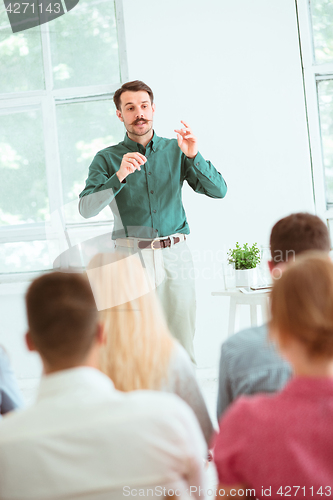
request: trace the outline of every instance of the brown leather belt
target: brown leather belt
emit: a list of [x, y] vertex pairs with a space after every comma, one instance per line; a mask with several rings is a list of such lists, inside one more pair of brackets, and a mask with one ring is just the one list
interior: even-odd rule
[[[171, 239], [169, 236], [168, 238], [156, 240], [142, 240], [138, 242], [138, 247], [141, 249], [145, 249], [150, 248], [154, 250], [170, 247], [171, 247]], [[176, 244], [180, 242], [182, 238], [178, 237], [173, 237], [173, 243]], [[184, 235], [184, 240], [186, 240], [186, 238]]]

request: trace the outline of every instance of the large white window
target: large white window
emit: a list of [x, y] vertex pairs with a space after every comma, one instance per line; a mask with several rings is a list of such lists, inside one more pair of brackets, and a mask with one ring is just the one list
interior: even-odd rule
[[123, 128], [116, 116], [112, 99], [114, 91], [127, 79], [125, 40], [121, 4], [121, 0], [81, 0], [72, 11], [46, 24], [13, 34], [3, 2], [0, 3], [0, 241], [0, 280], [4, 281], [5, 276], [53, 268], [53, 258], [70, 246], [74, 246], [81, 241], [111, 231], [111, 211], [107, 208], [98, 216], [87, 221], [80, 216], [77, 209], [78, 197], [84, 186], [90, 162], [98, 150], [118, 142], [123, 138]]
[[333, 4], [332, 0], [297, 0], [297, 5], [300, 33], [303, 68], [308, 117], [309, 133], [313, 171], [315, 201], [318, 214], [328, 220], [330, 228], [333, 223]]

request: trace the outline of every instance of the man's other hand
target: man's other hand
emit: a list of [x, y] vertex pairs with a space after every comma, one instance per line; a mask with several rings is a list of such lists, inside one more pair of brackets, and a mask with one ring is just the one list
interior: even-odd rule
[[181, 129], [177, 129], [173, 130], [177, 133], [177, 138], [178, 144], [182, 152], [189, 158], [193, 158], [197, 155], [198, 151], [197, 142], [197, 138], [193, 134], [191, 129], [187, 123], [183, 121], [180, 122], [185, 126]]
[[141, 170], [141, 165], [144, 165], [148, 159], [140, 153], [136, 152], [131, 152], [125, 154], [122, 159], [120, 167], [116, 175], [121, 183], [128, 175], [133, 173], [136, 170]]

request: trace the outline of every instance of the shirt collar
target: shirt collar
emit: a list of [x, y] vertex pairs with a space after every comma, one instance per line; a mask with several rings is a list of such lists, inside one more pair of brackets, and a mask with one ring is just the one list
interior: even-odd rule
[[49, 374], [42, 377], [37, 398], [39, 400], [54, 396], [58, 394], [63, 394], [69, 392], [77, 391], [78, 389], [83, 388], [90, 390], [92, 389], [96, 391], [109, 393], [115, 390], [113, 383], [109, 378], [97, 369], [89, 367], [78, 367]]
[[[138, 143], [134, 141], [129, 138], [127, 132], [125, 135], [124, 142], [125, 144], [130, 150], [135, 151], [139, 151], [139, 143]], [[160, 142], [161, 138], [156, 135], [155, 130], [153, 136], [151, 140], [147, 145], [146, 148], [150, 146], [153, 152], [154, 151], [155, 152], [159, 142]]]

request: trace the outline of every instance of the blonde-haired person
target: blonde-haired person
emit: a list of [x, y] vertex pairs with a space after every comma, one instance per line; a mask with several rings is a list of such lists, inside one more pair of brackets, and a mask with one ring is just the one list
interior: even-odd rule
[[280, 352], [290, 363], [293, 368], [294, 376], [281, 392], [268, 396], [241, 397], [230, 408], [220, 422], [220, 432], [215, 441], [215, 459], [220, 485], [220, 496], [236, 491], [238, 496], [231, 493], [234, 499], [255, 496], [259, 499], [292, 496], [298, 498], [313, 498], [332, 497], [333, 493], [333, 284], [333, 265], [326, 254], [307, 253], [288, 266], [280, 279], [275, 282], [272, 293], [270, 334], [277, 342]]
[[198, 420], [208, 446], [213, 432], [212, 423], [196, 379], [192, 363], [184, 348], [171, 335], [166, 324], [157, 296], [152, 288], [148, 274], [141, 264], [138, 254], [129, 256], [118, 252], [97, 254], [91, 261], [87, 269], [87, 273], [95, 298], [101, 321], [104, 327], [105, 342], [100, 352], [100, 370], [109, 376], [117, 389], [125, 392], [136, 390], [158, 390], [177, 394], [192, 408]]

